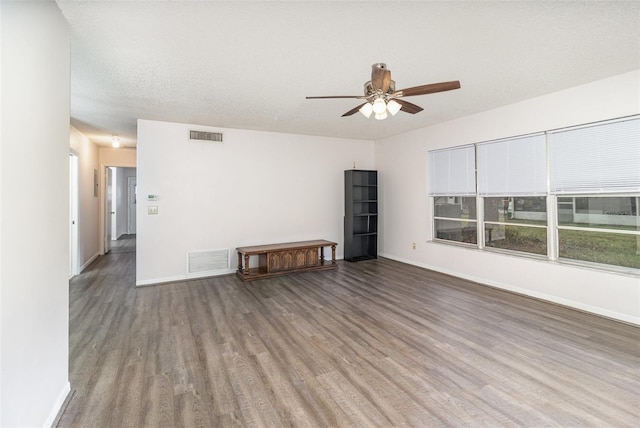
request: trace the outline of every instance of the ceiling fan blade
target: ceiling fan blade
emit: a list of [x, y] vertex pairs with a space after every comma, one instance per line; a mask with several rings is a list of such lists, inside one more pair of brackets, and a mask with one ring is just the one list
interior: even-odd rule
[[423, 108], [419, 106], [403, 100], [401, 99], [394, 99], [395, 101], [401, 105], [401, 111], [403, 111], [411, 114], [415, 114], [423, 110]]
[[359, 105], [356, 107], [343, 114], [341, 117], [345, 117], [350, 116], [354, 114], [359, 111], [360, 108], [366, 104], [367, 103], [362, 103], [364, 104]]
[[449, 82], [443, 82], [437, 83], [418, 86], [399, 90], [393, 93], [393, 97], [403, 97], [421, 95], [434, 93], [447, 91], [452, 90], [459, 89], [461, 86], [459, 81], [451, 81]]
[[307, 99], [334, 99], [338, 98], [349, 99], [363, 99], [367, 97], [361, 96], [308, 96], [304, 98]]

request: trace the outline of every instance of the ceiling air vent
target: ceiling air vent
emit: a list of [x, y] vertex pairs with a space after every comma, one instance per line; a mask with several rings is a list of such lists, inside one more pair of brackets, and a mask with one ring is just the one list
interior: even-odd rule
[[223, 142], [223, 135], [222, 133], [202, 131], [190, 130], [190, 134], [189, 139], [192, 141], [196, 140], [197, 141], [219, 142]]

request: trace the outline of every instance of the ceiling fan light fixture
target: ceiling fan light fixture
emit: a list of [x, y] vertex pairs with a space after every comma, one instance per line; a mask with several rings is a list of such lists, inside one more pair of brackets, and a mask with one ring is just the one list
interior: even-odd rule
[[373, 112], [377, 114], [375, 115], [381, 114], [386, 111], [386, 104], [384, 98], [380, 97], [378, 99], [377, 97], [373, 103]]
[[367, 118], [369, 118], [371, 115], [373, 111], [373, 107], [372, 104], [367, 102], [358, 110]]
[[380, 113], [376, 113], [375, 115], [375, 119], [379, 120], [383, 120], [387, 118], [388, 116], [386, 110]]
[[387, 111], [393, 116], [394, 116], [400, 111], [402, 106], [399, 103], [392, 99], [387, 104]]

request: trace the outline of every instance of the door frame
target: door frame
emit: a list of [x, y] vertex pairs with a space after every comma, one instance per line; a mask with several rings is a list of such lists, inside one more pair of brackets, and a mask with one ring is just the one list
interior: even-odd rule
[[[104, 228], [103, 253], [106, 254], [111, 250], [112, 228], [113, 222], [113, 217], [115, 213], [113, 206], [114, 204], [114, 200], [113, 177], [116, 172], [112, 168], [108, 166], [103, 169], [104, 177], [103, 186], [105, 190], [104, 195], [104, 221], [105, 219]], [[111, 188], [111, 192], [106, 190]], [[111, 200], [109, 204], [109, 196]]]
[[[131, 197], [132, 197], [131, 191], [131, 187], [132, 183], [137, 186], [137, 169], [136, 172], [136, 176], [131, 176], [127, 177], [127, 234], [135, 234], [137, 227], [137, 215], [136, 211], [137, 205], [137, 197], [134, 192], [133, 198], [136, 198], [136, 202], [133, 205], [133, 214], [132, 211]], [[136, 221], [136, 225], [135, 230], [132, 231], [131, 226], [131, 220], [133, 216]]]
[[79, 270], [78, 264], [79, 240], [79, 232], [78, 227], [79, 215], [79, 155], [74, 151], [70, 149], [69, 156], [69, 276], [70, 278], [78, 274]]

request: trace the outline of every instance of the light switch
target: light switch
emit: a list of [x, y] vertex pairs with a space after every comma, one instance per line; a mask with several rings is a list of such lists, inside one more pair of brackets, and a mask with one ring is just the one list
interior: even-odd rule
[[157, 215], [158, 213], [158, 206], [148, 206], [148, 215]]

